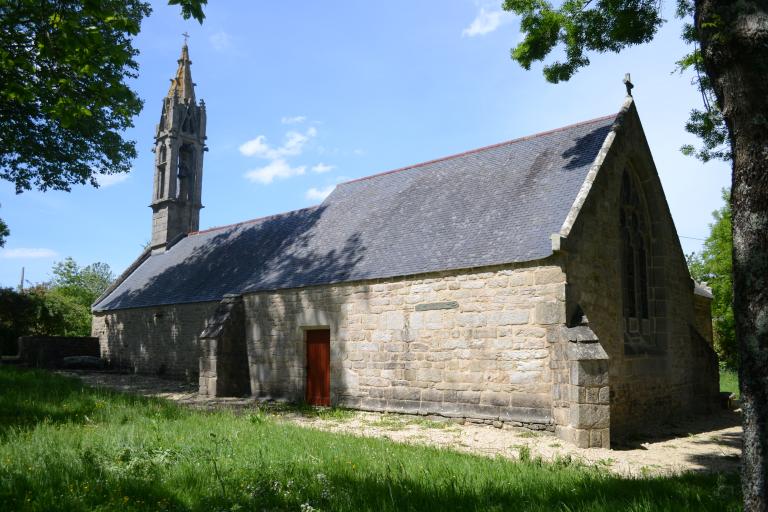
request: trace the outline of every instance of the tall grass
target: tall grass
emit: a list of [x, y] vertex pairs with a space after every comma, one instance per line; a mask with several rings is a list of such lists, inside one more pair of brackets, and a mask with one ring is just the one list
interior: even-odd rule
[[478, 457], [440, 449], [397, 444], [389, 441], [334, 434], [289, 425], [261, 412], [237, 416], [230, 412], [207, 413], [185, 409], [164, 401], [141, 398], [86, 387], [75, 380], [39, 372], [0, 368], [0, 508], [5, 511], [156, 510], [192, 511], [285, 510], [308, 512], [315, 510], [389, 510], [578, 511], [739, 510], [738, 477], [734, 475], [698, 474], [640, 479], [623, 478], [564, 460], [552, 465], [529, 459], [522, 462]]
[[736, 370], [725, 368], [720, 368], [720, 390], [725, 392], [726, 391], [734, 394], [737, 399], [740, 395], [739, 391], [739, 387], [738, 374]]

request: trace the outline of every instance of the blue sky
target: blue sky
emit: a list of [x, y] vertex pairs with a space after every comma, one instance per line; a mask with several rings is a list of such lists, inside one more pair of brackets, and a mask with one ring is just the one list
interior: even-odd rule
[[[500, 1], [464, 0], [394, 0], [379, 2], [286, 0], [279, 2], [211, 0], [204, 25], [182, 19], [177, 9], [158, 1], [136, 40], [141, 75], [132, 84], [146, 103], [127, 136], [136, 141], [139, 154], [129, 175], [104, 180], [102, 188], [78, 187], [71, 192], [28, 192], [16, 196], [10, 183], [0, 182], [0, 215], [9, 225], [12, 233], [0, 255], [0, 286], [17, 286], [22, 266], [30, 283], [48, 280], [52, 263], [70, 256], [83, 265], [103, 260], [119, 275], [138, 255], [151, 235], [152, 142], [162, 99], [175, 72], [183, 34], [187, 30], [197, 96], [207, 103], [209, 152], [205, 155], [201, 229], [309, 206], [321, 201], [336, 183], [613, 113], [619, 110], [625, 93], [622, 77], [631, 71], [636, 102], [679, 235], [705, 239], [713, 210], [721, 206], [720, 190], [730, 182], [729, 165], [719, 162], [703, 164], [678, 152], [680, 145], [697, 141], [683, 130], [690, 110], [702, 102], [688, 77], [673, 73], [674, 63], [685, 51], [672, 3], [665, 3], [667, 23], [652, 43], [622, 53], [591, 56], [592, 64], [566, 84], [546, 84], [539, 65], [526, 72], [509, 58], [509, 50], [521, 39], [517, 18], [499, 10]], [[682, 238], [685, 252], [701, 249], [700, 241]]]

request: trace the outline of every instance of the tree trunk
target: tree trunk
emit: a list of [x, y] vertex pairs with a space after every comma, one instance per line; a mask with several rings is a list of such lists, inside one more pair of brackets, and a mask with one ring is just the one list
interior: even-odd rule
[[732, 189], [734, 311], [739, 352], [739, 374], [744, 433], [742, 464], [742, 485], [745, 511], [768, 512], [768, 0], [743, 0], [739, 2], [718, 0], [696, 0], [695, 20], [707, 75], [711, 79], [729, 130], [733, 158]]

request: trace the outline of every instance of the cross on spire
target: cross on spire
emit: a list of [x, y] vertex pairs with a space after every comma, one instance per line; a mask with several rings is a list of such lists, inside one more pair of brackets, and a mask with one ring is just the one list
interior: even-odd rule
[[191, 36], [185, 31], [185, 32], [181, 34], [184, 38], [184, 45], [186, 46], [188, 42], [188, 38]]
[[627, 93], [627, 96], [632, 96], [632, 89], [634, 88], [634, 84], [631, 81], [630, 74], [626, 72], [623, 82], [625, 85]]

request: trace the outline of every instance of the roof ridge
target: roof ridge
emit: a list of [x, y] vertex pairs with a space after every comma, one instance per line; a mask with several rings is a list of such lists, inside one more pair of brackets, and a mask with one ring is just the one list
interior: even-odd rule
[[262, 221], [281, 216], [306, 210], [317, 209], [321, 205], [314, 205], [308, 207], [299, 209], [286, 211], [278, 213], [255, 218], [230, 224], [190, 232], [187, 236], [198, 235], [214, 231], [221, 230], [255, 222]]
[[516, 143], [559, 132], [576, 127], [601, 121], [607, 120], [619, 114], [615, 113], [571, 124], [557, 128], [497, 143], [458, 153], [391, 170], [378, 173], [362, 177], [339, 183], [338, 186], [344, 185], [412, 169], [476, 153], [509, 144]]

